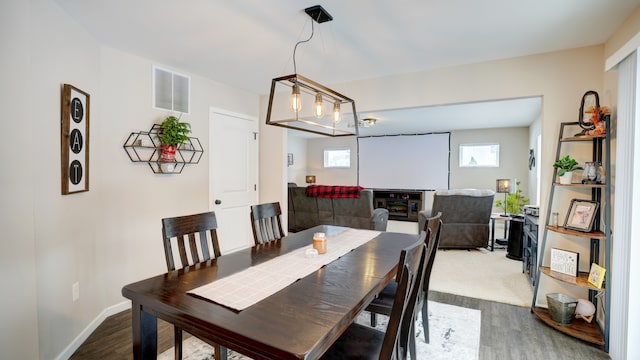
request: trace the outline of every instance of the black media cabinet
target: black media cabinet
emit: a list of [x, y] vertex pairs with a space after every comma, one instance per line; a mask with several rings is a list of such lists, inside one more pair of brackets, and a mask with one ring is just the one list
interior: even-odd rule
[[374, 190], [374, 208], [386, 208], [389, 212], [389, 220], [410, 221], [418, 222], [418, 213], [422, 210], [424, 191], [404, 190]]

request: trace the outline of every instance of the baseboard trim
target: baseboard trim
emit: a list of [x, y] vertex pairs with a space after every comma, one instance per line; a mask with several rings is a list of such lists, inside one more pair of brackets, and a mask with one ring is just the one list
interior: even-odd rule
[[131, 308], [131, 301], [127, 300], [109, 307], [105, 309], [92, 321], [88, 325], [55, 359], [58, 360], [65, 360], [70, 358], [75, 352], [97, 328], [107, 317], [129, 309]]

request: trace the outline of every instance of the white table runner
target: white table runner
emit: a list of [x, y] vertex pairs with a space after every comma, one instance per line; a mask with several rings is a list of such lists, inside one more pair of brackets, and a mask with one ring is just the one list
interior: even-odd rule
[[304, 251], [313, 247], [311, 244], [252, 267], [197, 288], [189, 292], [233, 309], [242, 310], [256, 303], [308, 275], [379, 235], [379, 231], [352, 229], [348, 229], [342, 232], [327, 238], [327, 253], [308, 258]]

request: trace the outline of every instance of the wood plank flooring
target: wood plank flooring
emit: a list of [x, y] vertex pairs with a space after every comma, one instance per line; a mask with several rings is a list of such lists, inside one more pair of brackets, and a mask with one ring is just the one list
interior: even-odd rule
[[[99, 326], [76, 351], [70, 358], [72, 360], [90, 359], [111, 360], [128, 360], [133, 359], [132, 348], [132, 329], [131, 310], [127, 310], [109, 317]], [[173, 326], [158, 318], [158, 349], [159, 353], [169, 349], [174, 346], [174, 333]], [[191, 336], [187, 333], [183, 333], [183, 338], [185, 339]]]
[[557, 331], [538, 320], [528, 308], [438, 292], [430, 291], [429, 300], [480, 310], [481, 314], [480, 360], [508, 359], [527, 360], [537, 360], [541, 359], [550, 360], [556, 359], [569, 360], [589, 360], [610, 359], [609, 355], [598, 347], [566, 335]]
[[[608, 355], [599, 348], [558, 332], [540, 321], [526, 308], [500, 303], [431, 291], [428, 299], [443, 303], [481, 310], [480, 360], [508, 359], [527, 360], [543, 359], [548, 360], [560, 359], [565, 360], [588, 360], [611, 359]], [[131, 311], [126, 311], [107, 318], [74, 354], [71, 360], [92, 359], [111, 360], [132, 359], [131, 326]], [[173, 326], [158, 319], [159, 334], [158, 339], [158, 347], [161, 352], [173, 347]]]

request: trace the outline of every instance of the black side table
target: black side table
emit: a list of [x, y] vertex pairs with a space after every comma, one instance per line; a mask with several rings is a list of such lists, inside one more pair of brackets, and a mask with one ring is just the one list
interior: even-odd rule
[[496, 220], [500, 220], [504, 221], [504, 237], [506, 242], [507, 236], [507, 231], [509, 223], [511, 219], [511, 217], [498, 214], [492, 214], [490, 220], [491, 218], [491, 233], [490, 246], [490, 251], [494, 251], [496, 239], [495, 230], [495, 222]]

